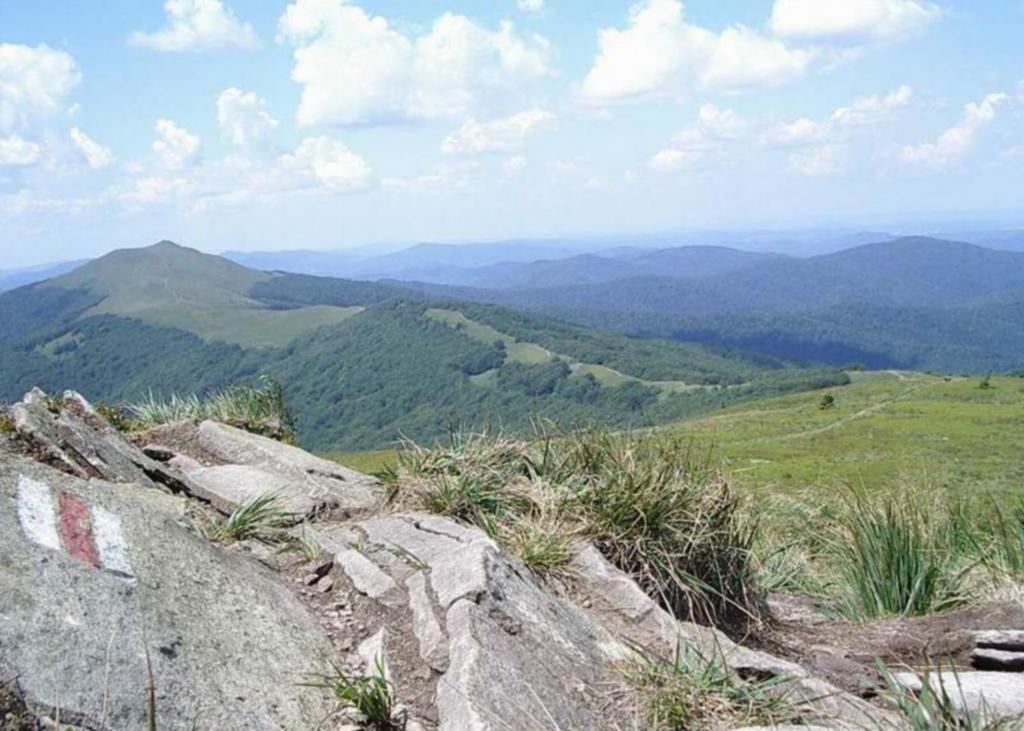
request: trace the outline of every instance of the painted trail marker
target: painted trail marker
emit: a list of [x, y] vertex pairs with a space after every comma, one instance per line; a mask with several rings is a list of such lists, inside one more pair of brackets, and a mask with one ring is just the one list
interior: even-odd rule
[[68, 492], [58, 491], [56, 495], [47, 484], [21, 475], [18, 484], [18, 517], [23, 532], [29, 540], [47, 549], [64, 552], [81, 562], [98, 569], [103, 569], [127, 581], [134, 581], [135, 576], [127, 555], [127, 548], [119, 517], [99, 506], [91, 506], [81, 498]]

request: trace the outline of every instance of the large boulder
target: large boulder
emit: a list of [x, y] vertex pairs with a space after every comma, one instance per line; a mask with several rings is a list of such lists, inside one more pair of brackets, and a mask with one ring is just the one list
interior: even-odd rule
[[144, 729], [152, 708], [159, 729], [313, 729], [332, 709], [323, 692], [299, 685], [306, 678], [329, 667], [331, 649], [304, 605], [280, 581], [252, 561], [210, 544], [189, 530], [183, 518], [183, 500], [143, 486], [77, 478], [21, 457], [0, 452], [0, 678], [15, 678], [30, 709], [44, 715], [58, 709], [63, 722], [87, 728]]
[[1024, 674], [987, 671], [943, 671], [931, 673], [924, 677], [912, 672], [901, 672], [894, 675], [895, 682], [912, 693], [921, 693], [926, 682], [935, 694], [947, 696], [957, 709], [993, 724], [998, 721], [1008, 719], [1020, 720], [1024, 715]]

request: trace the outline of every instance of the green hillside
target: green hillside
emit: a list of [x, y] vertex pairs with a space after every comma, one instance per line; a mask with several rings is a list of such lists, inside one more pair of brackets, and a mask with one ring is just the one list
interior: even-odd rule
[[367, 448], [389, 445], [402, 436], [428, 440], [456, 426], [526, 430], [538, 417], [569, 426], [598, 423], [620, 428], [661, 424], [756, 397], [845, 382], [841, 371], [792, 368], [789, 362], [674, 342], [640, 339], [486, 305], [426, 298], [389, 285], [260, 272], [165, 242], [146, 249], [115, 252], [62, 277], [0, 295], [0, 317], [11, 325], [0, 339], [0, 398], [15, 399], [36, 384], [48, 390], [75, 388], [91, 398], [119, 402], [154, 396], [200, 394], [267, 375], [281, 383], [295, 412], [299, 439], [311, 449]]
[[[849, 486], [871, 490], [892, 490], [914, 485], [949, 488], [956, 491], [1007, 491], [1019, 495], [1024, 483], [1024, 462], [1020, 459], [1024, 428], [1024, 378], [992, 377], [989, 388], [980, 388], [980, 377], [943, 379], [914, 372], [857, 372], [851, 385], [751, 402], [670, 427], [703, 442], [713, 443], [734, 479], [749, 487], [770, 492], [827, 491], [845, 490]], [[827, 393], [835, 398], [832, 408], [821, 409], [821, 399]]]

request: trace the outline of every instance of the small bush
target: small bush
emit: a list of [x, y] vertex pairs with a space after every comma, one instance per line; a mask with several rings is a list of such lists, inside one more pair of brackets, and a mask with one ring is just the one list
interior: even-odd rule
[[741, 518], [741, 503], [722, 476], [710, 468], [707, 454], [680, 440], [655, 435], [616, 435], [592, 430], [568, 435], [539, 433], [538, 440], [527, 442], [485, 434], [452, 434], [447, 442], [428, 449], [411, 443], [402, 451], [396, 489], [399, 500], [479, 526], [542, 574], [552, 573], [571, 559], [570, 539], [577, 535], [591, 540], [612, 563], [635, 578], [644, 590], [677, 616], [706, 623], [745, 625], [764, 616], [763, 597], [757, 586], [751, 552], [755, 526]]
[[819, 402], [819, 409], [824, 410], [832, 409], [835, 405], [835, 397], [831, 394], [824, 394], [821, 398]]

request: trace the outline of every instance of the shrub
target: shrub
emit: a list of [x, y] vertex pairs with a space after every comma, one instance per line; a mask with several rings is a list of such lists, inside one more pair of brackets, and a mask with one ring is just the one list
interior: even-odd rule
[[833, 408], [835, 404], [835, 397], [831, 394], [824, 394], [821, 398], [819, 402], [819, 409], [823, 410], [827, 410]]

